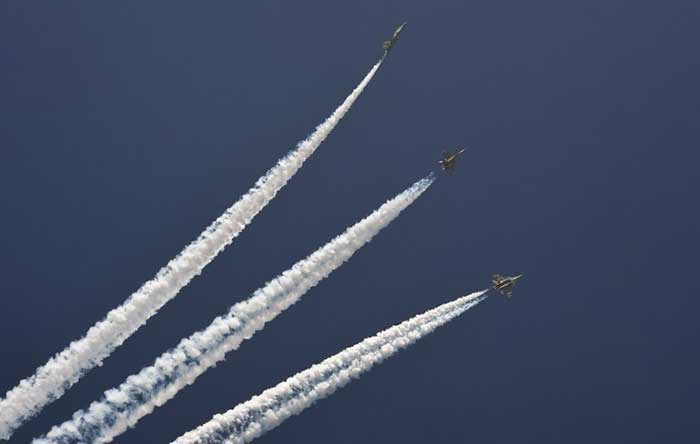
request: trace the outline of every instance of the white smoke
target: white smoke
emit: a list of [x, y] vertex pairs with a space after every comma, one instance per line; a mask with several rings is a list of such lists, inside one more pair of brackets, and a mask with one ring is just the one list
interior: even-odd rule
[[262, 177], [256, 183], [251, 189], [217, 219], [193, 242], [159, 271], [155, 278], [147, 282], [120, 306], [110, 311], [105, 318], [90, 328], [84, 337], [72, 343], [12, 389], [0, 401], [0, 439], [8, 439], [22, 423], [36, 414], [47, 404], [57, 399], [91, 369], [97, 366], [162, 307], [196, 276], [230, 243], [274, 197], [325, 139], [348, 111], [372, 78], [382, 63], [382, 58], [345, 100], [307, 139], [301, 142]]
[[228, 411], [214, 416], [210, 421], [178, 438], [173, 444], [242, 444], [247, 443], [274, 428], [293, 415], [298, 414], [318, 400], [326, 397], [367, 371], [375, 364], [382, 361], [415, 342], [435, 329], [455, 318], [484, 299], [486, 291], [477, 292], [440, 306], [381, 332], [301, 372]]
[[158, 358], [153, 365], [130, 377], [118, 387], [107, 391], [102, 399], [91, 404], [88, 409], [76, 412], [70, 421], [53, 428], [45, 437], [34, 440], [34, 444], [106, 443], [132, 426], [141, 418], [176, 395], [181, 389], [190, 384], [207, 369], [224, 359], [227, 352], [238, 348], [242, 341], [249, 338], [347, 260], [359, 249], [394, 219], [429, 187], [434, 179], [430, 176], [419, 181], [384, 204], [370, 215], [349, 228], [343, 233], [256, 291], [251, 298], [233, 306], [226, 315], [218, 317], [205, 329], [195, 333]]

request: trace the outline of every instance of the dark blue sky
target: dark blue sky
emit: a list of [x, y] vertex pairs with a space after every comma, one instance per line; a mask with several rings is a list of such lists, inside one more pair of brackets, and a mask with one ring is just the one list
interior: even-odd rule
[[694, 1], [474, 1], [234, 2], [4, 2], [0, 8], [0, 186], [1, 343], [0, 390], [3, 394], [138, 288], [340, 103], [381, 54], [380, 44], [403, 19], [409, 22], [398, 45], [353, 109], [315, 155], [252, 225], [189, 286], [108, 360], [16, 433], [11, 442], [24, 443], [64, 420], [230, 306], [433, 169], [442, 148], [470, 145], [454, 177], [441, 177], [421, 199], [355, 257], [235, 353], [116, 441], [163, 443], [321, 359], [407, 317], [487, 285], [491, 272], [527, 273], [513, 300], [493, 298], [259, 440], [263, 443], [474, 443], [696, 442], [700, 374], [697, 271], [700, 116], [699, 5]]

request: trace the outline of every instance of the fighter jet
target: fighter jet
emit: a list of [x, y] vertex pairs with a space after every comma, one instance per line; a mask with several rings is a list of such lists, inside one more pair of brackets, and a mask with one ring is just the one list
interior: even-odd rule
[[439, 162], [445, 172], [452, 174], [455, 168], [458, 156], [462, 154], [465, 150], [464, 148], [453, 154], [448, 153], [447, 151], [443, 151], [442, 158]]
[[406, 24], [408, 22], [404, 22], [396, 29], [392, 36], [391, 40], [383, 42], [383, 48], [385, 51], [385, 56], [392, 49], [394, 44], [397, 40], [400, 33]]
[[498, 274], [494, 274], [492, 280], [493, 285], [493, 289], [497, 290], [503, 295], [507, 297], [511, 297], [514, 285], [517, 280], [523, 276], [523, 274], [511, 277], [507, 276], [502, 276]]

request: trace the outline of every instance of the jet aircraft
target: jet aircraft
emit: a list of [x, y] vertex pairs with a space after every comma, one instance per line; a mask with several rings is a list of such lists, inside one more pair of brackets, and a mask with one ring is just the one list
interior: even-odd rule
[[394, 44], [397, 40], [399, 36], [400, 33], [406, 24], [408, 22], [404, 22], [395, 30], [390, 40], [383, 43], [383, 48], [385, 51], [385, 56], [392, 49]]
[[442, 158], [439, 162], [444, 170], [448, 173], [452, 174], [456, 165], [458, 156], [460, 156], [465, 150], [464, 148], [453, 154], [448, 153], [447, 151], [443, 151]]
[[492, 279], [493, 287], [496, 290], [506, 297], [511, 297], [513, 289], [515, 282], [523, 276], [522, 274], [515, 276], [502, 276], [498, 274], [494, 274]]

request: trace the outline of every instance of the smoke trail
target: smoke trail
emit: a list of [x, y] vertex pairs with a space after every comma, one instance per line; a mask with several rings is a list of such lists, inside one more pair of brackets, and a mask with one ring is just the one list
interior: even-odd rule
[[12, 389], [0, 401], [0, 439], [8, 439], [21, 424], [39, 412], [44, 406], [60, 397], [88, 371], [98, 365], [183, 288], [221, 251], [231, 242], [274, 197], [325, 139], [348, 111], [370, 81], [382, 63], [382, 58], [345, 100], [307, 139], [301, 142], [262, 177], [256, 183], [252, 188], [218, 218], [194, 241], [157, 273], [154, 279], [147, 282], [120, 306], [110, 311], [105, 318], [90, 328], [84, 337], [72, 343]]
[[152, 366], [144, 368], [137, 374], [131, 376], [118, 387], [107, 391], [101, 400], [91, 404], [87, 410], [76, 412], [70, 421], [53, 428], [45, 437], [35, 440], [34, 444], [106, 443], [132, 426], [141, 418], [173, 397], [180, 390], [192, 382], [207, 369], [224, 359], [226, 353], [239, 347], [242, 341], [249, 338], [271, 320], [295, 302], [305, 293], [351, 257], [354, 253], [394, 219], [429, 187], [433, 180], [432, 175], [420, 180], [318, 250], [256, 291], [251, 298], [233, 306], [226, 315], [218, 317], [205, 329], [195, 333], [159, 357]]
[[221, 443], [242, 444], [249, 442], [277, 426], [292, 415], [300, 413], [316, 401], [328, 396], [367, 371], [373, 366], [420, 339], [437, 328], [458, 316], [484, 299], [486, 291], [481, 291], [460, 298], [452, 302], [440, 306], [381, 332], [341, 352], [282, 382], [276, 386], [222, 414], [215, 415], [210, 421], [178, 438], [173, 444], [217, 444]]

